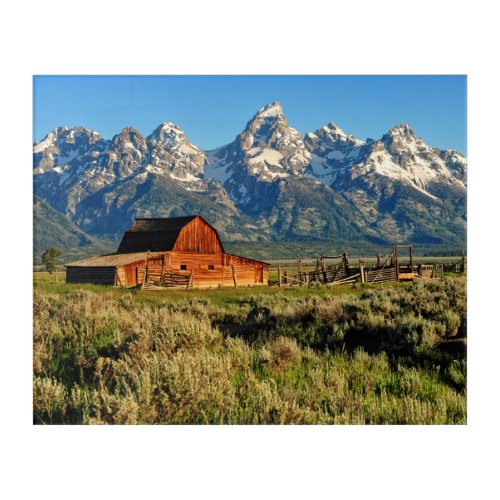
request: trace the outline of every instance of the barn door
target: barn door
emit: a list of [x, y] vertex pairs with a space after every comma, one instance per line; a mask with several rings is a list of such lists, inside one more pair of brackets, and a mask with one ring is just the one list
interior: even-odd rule
[[136, 270], [136, 268], [130, 266], [126, 268], [126, 285], [129, 286], [133, 286], [137, 285]]

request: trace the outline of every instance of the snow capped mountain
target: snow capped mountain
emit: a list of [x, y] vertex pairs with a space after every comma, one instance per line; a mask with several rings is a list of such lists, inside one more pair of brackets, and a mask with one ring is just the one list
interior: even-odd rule
[[305, 134], [305, 143], [308, 150], [311, 154], [310, 167], [309, 172], [314, 176], [326, 183], [331, 184], [335, 179], [342, 168], [352, 165], [359, 155], [360, 149], [366, 143], [357, 139], [352, 135], [348, 135], [339, 127], [334, 122], [330, 122], [319, 129], [315, 133], [309, 132]]
[[466, 159], [457, 152], [443, 151], [429, 147], [421, 138], [417, 138], [408, 124], [401, 124], [394, 127], [379, 140], [363, 142], [351, 135], [347, 136], [337, 125], [330, 123], [313, 133], [306, 133], [305, 142], [311, 154], [310, 173], [324, 182], [335, 186], [341, 192], [348, 190], [356, 178], [377, 176], [404, 183], [434, 199], [434, 195], [428, 187], [437, 182], [450, 184], [452, 186], [465, 189]]
[[[61, 153], [54, 155], [54, 163], [51, 169], [47, 168], [46, 159], [51, 157], [51, 147], [44, 149], [44, 157], [39, 158], [34, 154], [34, 178], [35, 192], [49, 201], [53, 206], [67, 215], [73, 216], [77, 209], [77, 205], [82, 202], [89, 196], [113, 183], [131, 176], [140, 169], [143, 159], [147, 152], [146, 140], [142, 134], [131, 127], [125, 128], [110, 141], [104, 140], [97, 134], [97, 140], [86, 140], [86, 136], [96, 137], [95, 132], [90, 132], [85, 129], [78, 128], [64, 131], [66, 135], [80, 138], [75, 142], [71, 152], [71, 158], [67, 153], [61, 161]], [[52, 135], [57, 136], [57, 128], [41, 142], [46, 142]], [[68, 149], [65, 142], [59, 150], [63, 152]], [[71, 132], [85, 130], [85, 134]], [[45, 155], [48, 150], [49, 156]], [[35, 148], [39, 147], [38, 143]]]
[[304, 167], [308, 164], [310, 156], [299, 132], [289, 126], [279, 103], [275, 102], [262, 108], [258, 112], [247, 125], [245, 129], [238, 137], [240, 148], [244, 154], [244, 159], [248, 172], [259, 180], [270, 181], [276, 177], [286, 177], [290, 175], [297, 175], [303, 173]]
[[[445, 160], [441, 159], [441, 152], [428, 146], [421, 138], [417, 138], [408, 124], [402, 124], [394, 127], [379, 140], [371, 143], [361, 150], [352, 171], [356, 171], [356, 176], [371, 174], [376, 174], [396, 181], [400, 181], [433, 198], [431, 186], [435, 183], [446, 183], [454, 187], [465, 189], [464, 182], [452, 173]], [[456, 170], [459, 170], [458, 163], [465, 172], [466, 166], [465, 158], [460, 159], [456, 156]], [[449, 165], [453, 162], [450, 154]]]
[[181, 128], [170, 122], [165, 122], [154, 130], [152, 134], [147, 138], [149, 153], [147, 170], [161, 174], [168, 174], [173, 178], [186, 181], [198, 181], [203, 174], [206, 161], [206, 156], [203, 151], [189, 142]]
[[104, 140], [96, 133], [82, 128], [68, 129], [64, 127], [56, 129], [34, 146], [34, 192], [52, 206], [67, 216], [81, 228], [91, 234], [114, 238], [130, 225], [135, 216], [152, 216], [185, 215], [197, 212], [209, 213], [212, 221], [217, 221], [224, 234], [225, 227], [232, 229], [226, 233], [233, 235], [240, 234], [237, 227], [251, 222], [238, 213], [233, 202], [218, 181], [202, 178], [207, 157], [201, 149], [191, 144], [179, 126], [166, 122], [156, 128], [147, 138], [132, 127], [125, 128], [110, 140]]
[[453, 176], [457, 179], [462, 182], [465, 187], [467, 186], [467, 159], [461, 154], [456, 151], [452, 150], [439, 150], [435, 149], [434, 151], [438, 153], [441, 159], [444, 161], [445, 165]]
[[97, 169], [93, 172], [98, 175], [106, 175], [118, 178], [123, 178], [133, 174], [140, 168], [148, 151], [145, 137], [138, 131], [131, 127], [126, 127], [118, 134], [113, 137], [109, 149], [103, 150], [99, 156], [90, 153], [88, 161]]
[[260, 109], [231, 143], [211, 151], [204, 151], [190, 142], [180, 127], [169, 121], [160, 124], [147, 138], [132, 127], [126, 127], [110, 140], [105, 140], [97, 132], [82, 128], [57, 127], [33, 147], [34, 192], [92, 235], [117, 235], [129, 225], [134, 216], [166, 216], [208, 211], [227, 237], [247, 238], [373, 238], [381, 240], [408, 239], [434, 242], [465, 241], [467, 159], [458, 152], [429, 147], [407, 124], [398, 124], [377, 140], [361, 140], [345, 132], [333, 121], [303, 136], [289, 125], [280, 104], [274, 101]]
[[207, 153], [208, 163], [205, 170], [205, 176], [217, 179], [223, 184], [231, 197], [240, 207], [246, 207], [258, 203], [261, 196], [268, 187], [264, 187], [259, 183], [271, 183], [276, 180], [303, 174], [310, 160], [310, 155], [299, 132], [289, 126], [279, 103], [275, 102], [261, 108], [232, 143]]
[[104, 141], [98, 133], [82, 127], [70, 129], [64, 125], [55, 129], [47, 135], [44, 139], [33, 146], [34, 162], [36, 166], [34, 174], [49, 172], [53, 170], [59, 172], [62, 167], [83, 154], [96, 145]]

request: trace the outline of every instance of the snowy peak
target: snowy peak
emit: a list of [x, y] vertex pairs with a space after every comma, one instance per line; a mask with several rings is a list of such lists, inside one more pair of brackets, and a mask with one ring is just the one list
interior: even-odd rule
[[37, 191], [48, 199], [53, 199], [54, 206], [64, 206], [65, 213], [74, 214], [77, 209], [77, 204], [105, 187], [129, 181], [142, 182], [151, 174], [165, 176], [184, 183], [187, 190], [191, 190], [190, 185], [194, 183], [196, 190], [204, 188], [199, 177], [203, 172], [206, 159], [205, 154], [189, 142], [180, 128], [169, 121], [161, 125], [147, 138], [133, 127], [126, 127], [109, 141], [104, 140], [95, 132], [82, 128], [69, 129], [65, 127], [59, 127], [53, 131], [42, 141], [34, 145], [34, 165], [35, 183]]
[[336, 124], [334, 122], [330, 121], [328, 124], [318, 129], [317, 134], [321, 134], [326, 135], [331, 137], [342, 138], [346, 138], [347, 134]]
[[402, 123], [395, 126], [390, 130], [388, 131], [386, 135], [394, 138], [397, 137], [411, 138], [415, 139], [415, 134], [413, 130], [409, 124], [405, 123]]
[[268, 104], [260, 109], [254, 118], [258, 116], [262, 117], [260, 118], [276, 117], [283, 114], [282, 108], [279, 102], [274, 102], [269, 104]]
[[417, 139], [410, 125], [404, 123], [397, 125], [387, 132], [381, 139], [389, 151], [396, 153], [410, 149], [412, 152], [416, 152], [419, 146], [427, 147], [421, 138]]
[[394, 127], [379, 140], [369, 143], [363, 150], [358, 162], [352, 170], [358, 171], [356, 175], [368, 175], [374, 173], [394, 181], [402, 181], [432, 198], [436, 198], [432, 193], [436, 184], [446, 184], [454, 188], [465, 189], [466, 178], [466, 159], [455, 152], [447, 152], [429, 147], [421, 138], [417, 138], [411, 127], [407, 124], [401, 124]]
[[196, 155], [201, 153], [201, 150], [190, 142], [187, 138], [183, 130], [177, 125], [171, 122], [165, 122], [157, 127], [147, 139], [150, 149], [161, 148], [170, 152], [171, 153], [175, 151], [189, 155]]
[[91, 146], [101, 139], [100, 134], [94, 131], [81, 127], [77, 127], [70, 129], [66, 126], [60, 126], [52, 131], [42, 140], [34, 144], [33, 149], [33, 154], [41, 153], [51, 148], [58, 151], [51, 151], [56, 154], [61, 149], [67, 148], [71, 149], [87, 147]]
[[314, 133], [310, 133], [306, 134], [306, 139], [310, 142], [314, 142], [314, 138], [319, 138], [325, 145], [329, 144], [332, 148], [340, 143], [348, 143], [353, 146], [363, 146], [364, 141], [359, 140], [353, 135], [347, 135], [338, 125], [331, 121], [328, 124], [321, 127]]
[[240, 134], [241, 142], [241, 149], [248, 150], [253, 148], [262, 146], [275, 147], [280, 139], [286, 135], [294, 135], [294, 131], [300, 136], [296, 130], [290, 128], [284, 115], [280, 104], [275, 102], [262, 107], [247, 124], [244, 131]]
[[[95, 181], [102, 184], [109, 182], [109, 176], [119, 178], [125, 178], [138, 170], [147, 155], [147, 146], [145, 136], [133, 127], [126, 127], [118, 134], [113, 137], [109, 150], [105, 150], [99, 158], [84, 158], [84, 163], [96, 177], [102, 177]], [[96, 165], [101, 168], [95, 169]]]
[[163, 147], [170, 148], [175, 146], [186, 141], [187, 140], [185, 134], [181, 128], [175, 124], [171, 122], [164, 122], [156, 128], [153, 132], [148, 138], [148, 142], [154, 146], [159, 145]]
[[332, 185], [343, 191], [349, 190], [355, 179], [364, 179], [370, 185], [378, 183], [377, 179], [390, 182], [401, 182], [435, 199], [432, 193], [436, 184], [445, 184], [460, 189], [465, 189], [466, 179], [466, 159], [458, 153], [450, 151], [443, 151], [429, 147], [422, 139], [417, 137], [409, 124], [403, 123], [395, 126], [378, 140], [363, 142], [345, 133], [336, 123], [331, 122], [312, 133], [306, 133], [304, 140], [311, 157], [308, 172], [323, 182]]
[[183, 130], [177, 125], [171, 122], [164, 122], [156, 128], [150, 136], [148, 136], [147, 141], [149, 152], [147, 170], [154, 173], [168, 175], [173, 178], [180, 181], [199, 181], [205, 169], [205, 164], [207, 160], [204, 152], [188, 140]]
[[341, 169], [344, 169], [356, 163], [358, 157], [361, 149], [364, 145], [363, 141], [357, 139], [352, 135], [348, 135], [337, 125], [333, 122], [329, 122], [328, 124], [320, 128], [314, 133], [307, 133], [304, 140], [307, 149], [311, 154], [309, 173], [328, 184], [332, 183], [337, 177]]
[[271, 238], [277, 235], [336, 238], [340, 235], [350, 238], [360, 230], [363, 235], [389, 240], [419, 238], [441, 241], [445, 238], [463, 238], [466, 221], [466, 191], [467, 159], [458, 152], [429, 147], [407, 124], [399, 124], [377, 139], [358, 140], [332, 121], [303, 137], [289, 125], [280, 104], [274, 102], [260, 108], [230, 144], [205, 152], [190, 142], [181, 127], [169, 121], [162, 122], [147, 138], [133, 127], [126, 127], [110, 140], [102, 139], [98, 133], [81, 127], [58, 127], [33, 146], [34, 192], [83, 227], [103, 235], [127, 224], [133, 215], [167, 216], [178, 211], [189, 214], [194, 210], [207, 210], [223, 223], [234, 216], [238, 219], [230, 234], [243, 238], [251, 232]]
[[140, 132], [135, 129], [131, 127], [123, 128], [121, 132], [113, 137], [112, 141], [112, 145], [113, 149], [121, 151], [125, 149], [134, 149], [141, 152], [141, 154], [145, 153], [147, 148], [146, 145], [146, 139]]
[[249, 167], [248, 173], [261, 180], [272, 181], [277, 175], [281, 177], [302, 173], [309, 160], [310, 155], [306, 149], [304, 142], [299, 132], [288, 125], [281, 106], [277, 101], [262, 107], [248, 123], [245, 129], [239, 136], [239, 148], [244, 161]]
[[70, 129], [65, 126], [60, 126], [49, 133], [44, 139], [33, 145], [34, 163], [34, 168], [36, 173], [41, 173], [57, 171], [77, 158], [85, 154], [92, 149], [101, 147], [104, 142], [99, 133], [82, 127], [77, 127]]
[[281, 106], [278, 102], [273, 102], [261, 108], [247, 124], [245, 128], [232, 143], [207, 153], [208, 161], [204, 176], [216, 179], [222, 183], [230, 196], [240, 207], [253, 211], [262, 201], [263, 194], [273, 183], [285, 178], [304, 174], [310, 159], [310, 155], [299, 132], [288, 125]]

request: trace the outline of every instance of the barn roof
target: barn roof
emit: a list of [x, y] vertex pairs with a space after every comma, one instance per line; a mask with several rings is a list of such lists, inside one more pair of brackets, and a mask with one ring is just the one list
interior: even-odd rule
[[[66, 267], [115, 267], [130, 264], [136, 262], [145, 261], [148, 255], [148, 252], [137, 252], [133, 253], [120, 254], [118, 253], [98, 256], [80, 260], [65, 264]], [[164, 254], [164, 252], [149, 252], [149, 258], [160, 256]]]
[[168, 218], [136, 218], [134, 225], [125, 232], [118, 249], [117, 253], [125, 253], [147, 251], [172, 251], [182, 229], [193, 220], [198, 217], [206, 223], [199, 215]]

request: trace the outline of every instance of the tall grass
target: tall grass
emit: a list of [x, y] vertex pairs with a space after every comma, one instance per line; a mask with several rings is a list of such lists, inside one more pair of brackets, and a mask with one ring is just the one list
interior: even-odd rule
[[466, 296], [464, 280], [448, 280], [443, 282], [400, 287], [345, 289], [347, 293], [322, 289], [288, 293], [251, 290], [234, 294], [211, 293], [149, 296], [103, 288], [90, 290], [61, 285], [36, 287], [34, 299], [34, 356], [33, 407], [35, 423], [114, 424], [213, 424], [305, 423], [310, 424], [397, 424], [466, 423], [466, 363], [463, 353], [448, 353], [443, 348], [445, 340], [466, 336]]

